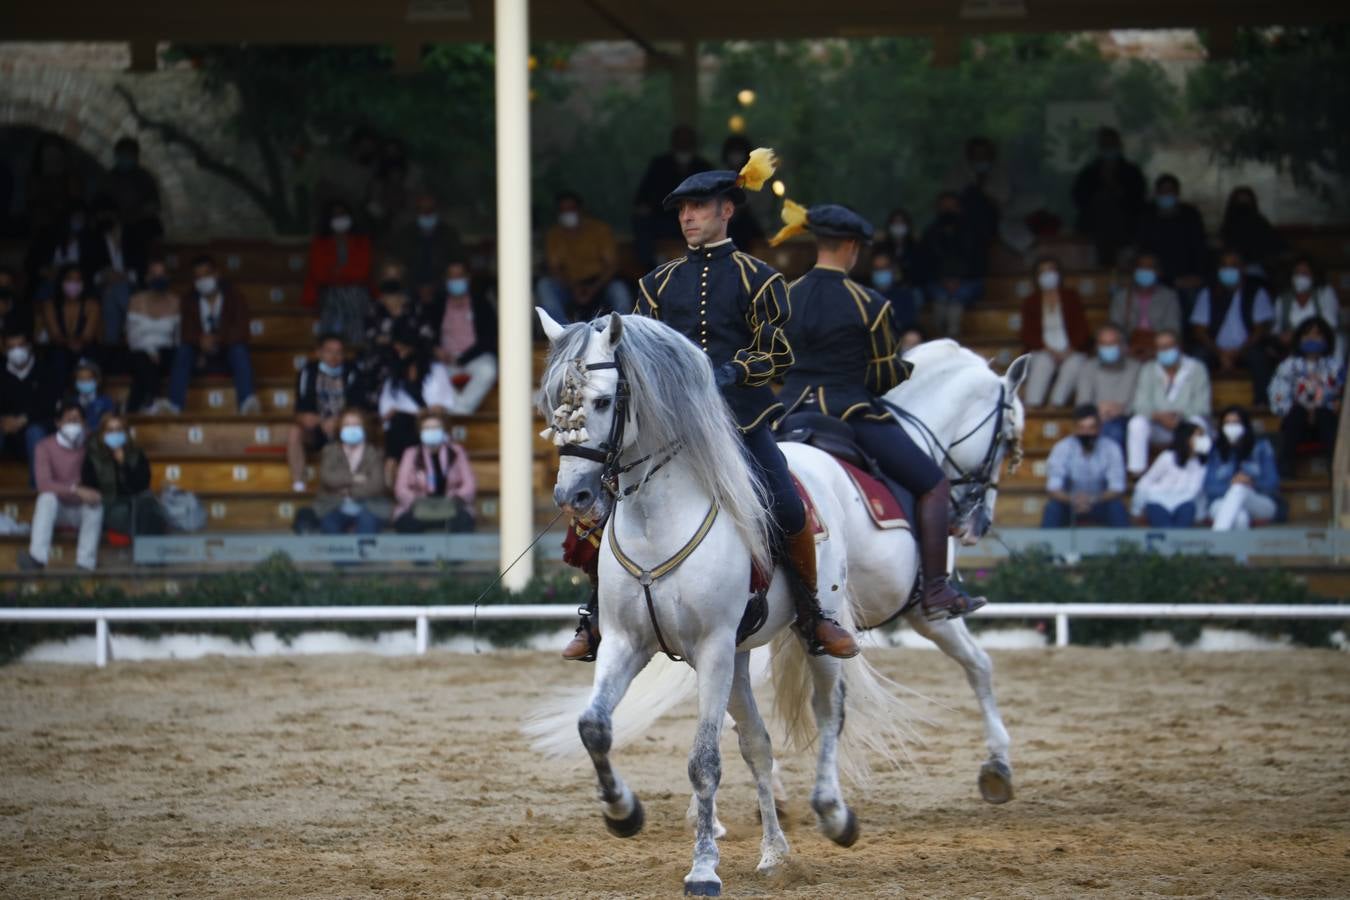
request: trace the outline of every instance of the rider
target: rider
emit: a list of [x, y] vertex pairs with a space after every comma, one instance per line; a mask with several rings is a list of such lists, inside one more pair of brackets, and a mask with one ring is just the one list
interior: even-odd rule
[[949, 581], [946, 568], [951, 486], [938, 465], [915, 444], [878, 398], [908, 377], [912, 365], [898, 358], [890, 302], [871, 289], [855, 283], [846, 275], [856, 264], [863, 246], [871, 240], [873, 227], [849, 208], [830, 204], [805, 208], [787, 199], [783, 213], [785, 226], [770, 242], [775, 246], [800, 231], [811, 231], [817, 243], [817, 265], [790, 286], [793, 315], [787, 326], [788, 338], [797, 350], [796, 362], [786, 378], [782, 398], [790, 404], [788, 412], [815, 411], [848, 422], [860, 447], [876, 460], [883, 472], [917, 496], [916, 520], [923, 576], [921, 603], [927, 619], [963, 616], [985, 605], [985, 598], [968, 596]]
[[[822, 613], [816, 593], [815, 538], [770, 425], [782, 411], [769, 384], [792, 366], [793, 354], [781, 326], [790, 316], [787, 287], [781, 274], [766, 263], [738, 250], [727, 235], [728, 223], [745, 200], [744, 188], [759, 190], [775, 169], [773, 151], [760, 147], [740, 171], [707, 171], [687, 177], [663, 202], [667, 210], [678, 210], [679, 224], [689, 249], [686, 254], [659, 266], [640, 280], [639, 298], [634, 312], [661, 320], [701, 346], [715, 371], [716, 381], [742, 435], [746, 450], [771, 496], [772, 511], [780, 537], [780, 554], [794, 569], [797, 626], [814, 651], [845, 659], [859, 651], [851, 633]], [[593, 606], [562, 655], [569, 659], [591, 659], [598, 639], [591, 629]]]

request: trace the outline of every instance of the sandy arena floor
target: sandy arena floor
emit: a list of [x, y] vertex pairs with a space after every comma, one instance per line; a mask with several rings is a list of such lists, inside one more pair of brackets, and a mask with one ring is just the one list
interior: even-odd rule
[[[442, 653], [423, 659], [356, 656], [120, 664], [108, 669], [26, 664], [0, 669], [0, 895], [10, 897], [678, 896], [690, 853], [685, 762], [691, 717], [674, 717], [618, 757], [618, 765], [647, 805], [648, 830], [632, 841], [613, 839], [603, 831], [588, 771], [540, 763], [516, 733], [517, 720], [549, 684], [588, 680], [591, 669], [540, 654], [498, 654], [476, 658]], [[759, 839], [748, 775], [729, 739], [720, 811], [732, 832], [723, 845], [721, 875], [730, 896], [1103, 897], [1349, 896], [1350, 881], [1350, 655], [1315, 651], [1193, 654], [1076, 650], [998, 653], [999, 686], [1014, 744], [1018, 797], [1003, 808], [984, 805], [973, 784], [984, 746], [973, 700], [959, 672], [935, 652], [885, 651], [874, 657], [885, 671], [946, 704], [914, 771], [884, 773], [866, 794], [850, 793], [864, 828], [857, 847], [837, 849], [814, 830], [806, 802], [811, 766], [802, 756], [786, 760], [793, 862], [771, 881], [755, 874]]]

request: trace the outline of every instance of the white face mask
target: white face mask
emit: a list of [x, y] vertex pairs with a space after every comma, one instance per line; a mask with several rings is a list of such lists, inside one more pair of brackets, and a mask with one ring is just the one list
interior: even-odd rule
[[26, 345], [10, 348], [7, 352], [7, 359], [9, 364], [16, 369], [20, 369], [27, 365], [31, 358], [31, 351]]
[[1192, 446], [1193, 452], [1198, 455], [1204, 455], [1209, 453], [1212, 448], [1212, 439], [1206, 434], [1199, 434], [1193, 439]]
[[352, 225], [352, 220], [350, 216], [337, 216], [331, 219], [330, 223], [332, 230], [336, 233], [341, 234], [349, 231]]
[[1313, 280], [1310, 276], [1302, 274], [1297, 274], [1292, 277], [1292, 284], [1295, 291], [1299, 293], [1307, 293], [1313, 288]]
[[899, 240], [904, 238], [908, 232], [908, 226], [902, 222], [899, 222], [889, 225], [889, 232], [895, 240]]
[[1050, 270], [1040, 273], [1037, 277], [1038, 283], [1042, 290], [1054, 290], [1058, 288], [1060, 283], [1060, 277], [1058, 271]]
[[62, 424], [59, 429], [59, 433], [69, 444], [75, 444], [79, 442], [83, 436], [84, 430], [82, 425], [78, 423], [73, 422]]
[[211, 275], [195, 279], [194, 286], [199, 294], [206, 296], [211, 296], [217, 291], [217, 279]]
[[1226, 423], [1222, 425], [1222, 430], [1227, 441], [1231, 444], [1235, 444], [1239, 442], [1245, 433], [1245, 427], [1240, 423]]
[[578, 226], [579, 222], [579, 214], [575, 211], [565, 211], [559, 213], [558, 221], [564, 228], [574, 228]]

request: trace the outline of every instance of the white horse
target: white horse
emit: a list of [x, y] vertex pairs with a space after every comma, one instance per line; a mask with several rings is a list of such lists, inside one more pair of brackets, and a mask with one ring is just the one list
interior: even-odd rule
[[[561, 326], [538, 311], [552, 347], [539, 400], [562, 455], [554, 496], [560, 506], [587, 520], [611, 513], [599, 557], [599, 646], [592, 688], [576, 728], [596, 771], [603, 817], [612, 834], [630, 838], [644, 827], [643, 806], [612, 766], [613, 713], [633, 680], [659, 650], [681, 657], [696, 671], [699, 721], [687, 768], [697, 801], [693, 863], [684, 883], [688, 895], [720, 894], [715, 795], [721, 777], [720, 736], [727, 711], [737, 724], [740, 749], [755, 779], [763, 831], [759, 871], [773, 872], [789, 852], [773, 797], [773, 756], [770, 738], [752, 693], [748, 651], [773, 641], [775, 676], [785, 687], [778, 704], [795, 723], [812, 713], [819, 742], [813, 804], [822, 832], [842, 846], [856, 842], [860, 829], [842, 794], [838, 768], [877, 752], [891, 757], [908, 734], [905, 707], [861, 657], [849, 661], [807, 656], [798, 637], [788, 631], [795, 609], [782, 578], [773, 579], [762, 627], [738, 646], [735, 638], [748, 598], [752, 562], [769, 569], [768, 523], [763, 494], [703, 354], [694, 344], [662, 323], [641, 317], [612, 315], [603, 325]], [[795, 447], [798, 474], [831, 535], [848, 532], [848, 477], [828, 456], [810, 447]], [[829, 599], [848, 595], [844, 540], [818, 544], [820, 581]], [[845, 682], [851, 703], [847, 734], [843, 733]], [[849, 608], [841, 601], [839, 613], [848, 624]]]

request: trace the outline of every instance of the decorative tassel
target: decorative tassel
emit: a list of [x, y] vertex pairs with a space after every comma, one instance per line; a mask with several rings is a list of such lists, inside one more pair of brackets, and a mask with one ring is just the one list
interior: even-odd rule
[[551, 440], [554, 433], [552, 426], [550, 426], [538, 433], [538, 437], [544, 440]]
[[561, 447], [566, 443], [566, 439], [562, 432], [555, 432], [553, 438], [554, 445]]
[[794, 201], [785, 198], [781, 218], [785, 225], [769, 240], [770, 246], [776, 247], [787, 240], [807, 230], [807, 209]]
[[747, 163], [740, 169], [736, 182], [737, 186], [753, 191], [759, 191], [774, 173], [779, 162], [774, 150], [770, 148], [761, 147], [753, 150], [750, 154]]
[[589, 440], [589, 435], [587, 429], [583, 426], [577, 431], [578, 437], [578, 441], [583, 443]]

